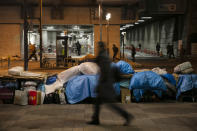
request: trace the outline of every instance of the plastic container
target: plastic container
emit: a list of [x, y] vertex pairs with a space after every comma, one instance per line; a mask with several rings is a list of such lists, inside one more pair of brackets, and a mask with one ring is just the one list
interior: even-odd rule
[[31, 105], [36, 105], [37, 101], [37, 91], [29, 91], [29, 95], [28, 104]]

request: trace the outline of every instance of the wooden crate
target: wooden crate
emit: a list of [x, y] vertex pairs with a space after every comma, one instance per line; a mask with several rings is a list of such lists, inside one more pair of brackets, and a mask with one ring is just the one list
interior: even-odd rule
[[121, 87], [121, 102], [124, 103], [131, 103], [131, 93], [129, 89]]

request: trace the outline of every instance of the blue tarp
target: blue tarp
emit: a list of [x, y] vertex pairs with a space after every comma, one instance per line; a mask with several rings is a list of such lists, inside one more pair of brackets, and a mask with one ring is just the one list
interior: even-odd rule
[[131, 79], [129, 87], [130, 90], [133, 90], [133, 94], [136, 99], [136, 101], [140, 101], [141, 98], [146, 90], [150, 90], [154, 92], [160, 97], [162, 96], [162, 91], [166, 91], [167, 89], [167, 88], [162, 78], [157, 74], [151, 71], [147, 71], [143, 72], [135, 73]]
[[[83, 100], [89, 97], [95, 98], [94, 97], [98, 96], [97, 95], [95, 91], [97, 84], [97, 83], [99, 79], [99, 75], [80, 75], [75, 77], [74, 77], [69, 80], [64, 86], [66, 88], [65, 91], [67, 99], [70, 104], [74, 104]], [[114, 88], [117, 94], [120, 94], [120, 86], [117, 82], [114, 86]]]
[[177, 86], [177, 92], [176, 99], [178, 99], [182, 92], [185, 92], [190, 90], [194, 88], [197, 88], [197, 75], [195, 74], [189, 74], [185, 75], [180, 75], [179, 78]]
[[116, 65], [119, 69], [122, 74], [131, 74], [135, 73], [131, 66], [131, 65], [124, 61], [120, 61], [116, 63]]

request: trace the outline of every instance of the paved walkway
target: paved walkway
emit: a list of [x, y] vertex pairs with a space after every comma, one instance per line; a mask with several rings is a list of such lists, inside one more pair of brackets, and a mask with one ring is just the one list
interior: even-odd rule
[[86, 124], [91, 118], [93, 112], [92, 108], [92, 104], [61, 105], [49, 104], [42, 105], [38, 106], [30, 106], [6, 105], [0, 104], [0, 131], [9, 130], [19, 131], [36, 130], [46, 130], [63, 131], [61, 130], [70, 131], [152, 131], [150, 130], [159, 131], [159, 130], [166, 131], [197, 131], [197, 103], [139, 103], [141, 104], [134, 103], [129, 104], [117, 104], [135, 116], [129, 126], [122, 126], [125, 120], [118, 115], [108, 109], [106, 105], [103, 105], [100, 118], [101, 120], [101, 125], [99, 126], [88, 125]]

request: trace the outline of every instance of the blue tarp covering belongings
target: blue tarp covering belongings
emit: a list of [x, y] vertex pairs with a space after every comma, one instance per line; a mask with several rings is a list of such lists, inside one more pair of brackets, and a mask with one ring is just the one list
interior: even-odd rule
[[131, 66], [131, 65], [124, 61], [120, 61], [116, 63], [116, 65], [119, 69], [122, 74], [131, 74], [135, 73], [135, 72]]
[[[99, 75], [80, 75], [75, 77], [74, 77], [69, 80], [65, 85], [64, 83], [66, 98], [67, 96], [67, 100], [70, 104], [74, 104], [83, 100], [89, 97], [94, 98], [96, 97], [96, 88], [99, 77]], [[115, 84], [114, 87], [117, 94], [118, 96], [120, 93], [120, 89], [119, 84]]]
[[189, 75], [180, 75], [179, 78], [177, 86], [177, 92], [176, 99], [178, 99], [181, 94], [181, 93], [194, 89], [192, 88], [197, 88], [197, 75], [195, 74], [189, 74], [191, 75], [187, 74]]
[[137, 102], [140, 101], [141, 98], [146, 90], [150, 90], [156, 93], [158, 97], [161, 97], [162, 95], [162, 91], [167, 91], [167, 88], [161, 76], [151, 71], [147, 71], [143, 72], [135, 73], [132, 78], [130, 82], [129, 90], [133, 90], [133, 94]]

